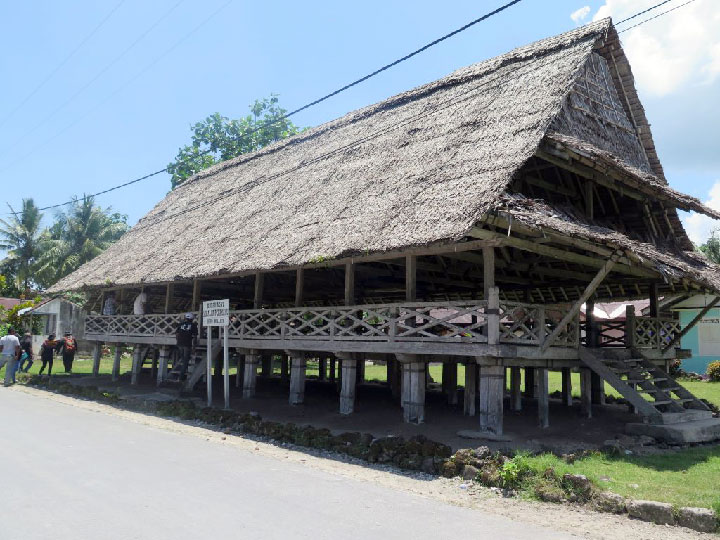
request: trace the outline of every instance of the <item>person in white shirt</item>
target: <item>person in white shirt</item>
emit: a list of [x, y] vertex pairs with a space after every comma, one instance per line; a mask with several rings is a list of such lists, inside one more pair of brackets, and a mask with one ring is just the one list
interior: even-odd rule
[[142, 290], [135, 299], [133, 306], [135, 315], [145, 315], [145, 310], [147, 299], [147, 294]]
[[9, 386], [12, 382], [15, 372], [16, 364], [21, 352], [21, 348], [19, 340], [15, 333], [14, 329], [10, 328], [7, 335], [1, 338], [0, 339], [0, 370], [4, 365], [6, 368], [4, 382], [4, 386]]
[[103, 308], [103, 315], [116, 315], [117, 306], [114, 293], [111, 293], [105, 301]]

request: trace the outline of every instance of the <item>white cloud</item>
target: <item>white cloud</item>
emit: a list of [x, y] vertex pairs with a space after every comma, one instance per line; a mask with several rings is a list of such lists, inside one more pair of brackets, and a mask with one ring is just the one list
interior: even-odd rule
[[[630, 61], [639, 89], [650, 94], [661, 96], [671, 94], [690, 84], [712, 84], [720, 75], [720, 4], [714, 0], [695, 2], [624, 33], [620, 34], [624, 49]], [[593, 21], [610, 16], [617, 22], [655, 4], [657, 0], [606, 0], [594, 15]], [[677, 0], [621, 25], [619, 29], [627, 28], [652, 16], [680, 5], [683, 0]]]
[[573, 21], [578, 24], [585, 19], [591, 10], [590, 6], [585, 6], [573, 12], [570, 16]]
[[[720, 228], [719, 222], [707, 216], [694, 212], [684, 219], [684, 225], [690, 239], [697, 244], [702, 244], [709, 238], [713, 230]], [[720, 211], [720, 179], [711, 188], [709, 194], [709, 199], [705, 201], [706, 205], [715, 210]]]

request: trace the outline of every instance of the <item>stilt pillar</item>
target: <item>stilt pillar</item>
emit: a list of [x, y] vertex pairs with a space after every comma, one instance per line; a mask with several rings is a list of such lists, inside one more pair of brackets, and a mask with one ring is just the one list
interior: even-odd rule
[[340, 414], [347, 415], [352, 414], [354, 411], [356, 392], [357, 377], [359, 372], [358, 365], [358, 360], [351, 358], [343, 358], [341, 366], [342, 371], [341, 376], [340, 401], [339, 410]]
[[457, 382], [457, 364], [453, 362], [446, 362], [442, 364], [442, 388], [447, 400], [448, 405], [457, 405], [458, 401]]
[[409, 355], [402, 361], [402, 398], [403, 414], [405, 422], [419, 424], [424, 422], [425, 393], [426, 375], [425, 363], [416, 361], [414, 356]]
[[115, 343], [115, 349], [114, 358], [112, 370], [112, 381], [116, 381], [119, 379], [120, 371], [120, 365], [123, 345], [119, 343]]
[[572, 387], [571, 368], [562, 368], [562, 404], [568, 407], [572, 407], [573, 403], [572, 392]]
[[289, 380], [290, 364], [290, 358], [286, 355], [282, 355], [281, 360], [281, 380], [285, 382]]
[[365, 382], [365, 359], [361, 359], [356, 362], [357, 366], [356, 367], [357, 372], [356, 375], [356, 385], [361, 384]]
[[323, 382], [326, 378], [326, 369], [327, 371], [326, 358], [321, 356], [318, 360], [318, 379]]
[[245, 366], [245, 355], [237, 355], [236, 360], [236, 377], [235, 384], [236, 388], [241, 388], [244, 374]]
[[504, 374], [504, 366], [480, 366], [480, 381], [479, 422], [481, 431], [489, 431], [501, 436], [503, 430], [503, 399], [504, 391], [503, 386]]
[[581, 411], [583, 416], [587, 418], [592, 418], [592, 387], [591, 378], [592, 372], [588, 369], [585, 368], [580, 370], [581, 380]]
[[251, 398], [255, 396], [256, 391], [257, 371], [259, 360], [259, 355], [255, 354], [249, 354], [245, 356], [245, 366], [243, 380], [243, 398]]
[[392, 398], [399, 400], [401, 397], [401, 367], [399, 361], [390, 358], [387, 362], [387, 379], [390, 387]]
[[293, 352], [290, 356], [291, 360], [290, 379], [290, 384], [289, 405], [298, 405], [304, 402], [305, 385], [306, 375], [306, 359], [303, 353], [299, 352]]
[[138, 378], [142, 365], [142, 356], [143, 350], [140, 345], [136, 345], [133, 350], [133, 356], [131, 376], [131, 385], [138, 385]]
[[99, 342], [95, 342], [93, 348], [93, 372], [92, 370], [93, 377], [97, 377], [99, 374], [100, 363], [103, 343]]
[[168, 370], [168, 365], [170, 353], [170, 348], [167, 346], [161, 346], [159, 350], [159, 364], [157, 374], [157, 386], [161, 385], [167, 378]]
[[536, 368], [536, 377], [538, 392], [538, 418], [540, 427], [545, 428], [549, 427], [549, 399], [548, 376], [548, 370], [545, 368]]
[[522, 398], [521, 375], [521, 367], [511, 367], [511, 410], [517, 412], [522, 411]]
[[474, 360], [468, 360], [465, 366], [464, 409], [463, 410], [464, 414], [468, 416], [475, 416], [476, 412], [477, 392], [478, 380], [477, 382], [478, 371], [478, 367]]
[[267, 378], [271, 377], [272, 373], [272, 357], [267, 355], [263, 355], [261, 362], [261, 376]]
[[534, 368], [525, 368], [525, 377], [524, 394], [527, 398], [532, 399], [537, 397], [536, 390], [535, 377], [535, 373]]
[[330, 357], [329, 358], [329, 380], [334, 383], [336, 376], [336, 363], [334, 358]]
[[593, 372], [592, 372], [591, 376], [592, 396], [592, 403], [598, 405], [605, 405], [605, 395], [604, 380], [600, 376]]

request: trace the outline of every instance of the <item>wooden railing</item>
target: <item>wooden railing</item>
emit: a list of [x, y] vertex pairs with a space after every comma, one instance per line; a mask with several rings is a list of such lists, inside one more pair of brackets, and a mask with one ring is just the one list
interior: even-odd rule
[[[499, 343], [536, 346], [540, 346], [561, 320], [567, 311], [564, 307], [527, 304], [515, 302], [497, 302], [493, 308], [485, 301], [464, 302], [426, 302], [328, 307], [307, 307], [276, 309], [255, 309], [231, 311], [228, 337], [235, 340], [297, 340], [393, 342]], [[85, 332], [89, 339], [117, 339], [138, 337], [147, 338], [153, 337], [172, 338], [184, 314], [153, 314], [149, 315], [87, 315]], [[579, 322], [577, 318], [568, 323], [553, 346], [574, 347], [579, 346]], [[493, 339], [493, 327], [496, 333]]]
[[[652, 317], [637, 317], [632, 315], [623, 319], [594, 321], [595, 341], [595, 347], [626, 347], [662, 349], [669, 345], [681, 331], [680, 321], [668, 318]], [[587, 325], [584, 321], [581, 325], [582, 336], [581, 341], [583, 345], [591, 346], [591, 332]]]

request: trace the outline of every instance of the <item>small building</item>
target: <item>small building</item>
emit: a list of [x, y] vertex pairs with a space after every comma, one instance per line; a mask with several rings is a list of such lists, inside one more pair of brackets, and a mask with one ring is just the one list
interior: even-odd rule
[[89, 353], [92, 348], [91, 344], [86, 340], [84, 331], [86, 312], [81, 306], [62, 297], [53, 297], [41, 301], [38, 305], [21, 311], [22, 316], [40, 317], [39, 334], [33, 334], [33, 350], [37, 353], [43, 341], [50, 333], [59, 336], [63, 336], [65, 332], [71, 332], [78, 342], [78, 353]]
[[[289, 404], [304, 404], [307, 358], [324, 362], [339, 379], [339, 413], [354, 413], [356, 385], [362, 381], [365, 359], [387, 364], [387, 389], [405, 422], [424, 422], [427, 364], [442, 362], [448, 403], [457, 403], [458, 364], [464, 364], [463, 414], [477, 416], [479, 430], [502, 434], [504, 407], [519, 412], [531, 399], [541, 427], [549, 426], [548, 371], [563, 372], [562, 405], [572, 407], [571, 371], [580, 372], [582, 415], [604, 402], [604, 380], [618, 390], [635, 409], [642, 432], [656, 437], [672, 423], [710, 419], [709, 408], [665, 373], [668, 363], [686, 353], [677, 347], [682, 334], [678, 320], [660, 315], [658, 299], [678, 293], [720, 295], [720, 269], [694, 250], [677, 210], [694, 211], [719, 219], [720, 213], [669, 187], [617, 32], [608, 18], [458, 70], [443, 78], [198, 173], [169, 194], [113, 246], [55, 285], [52, 291], [84, 291], [98, 307], [111, 292], [119, 307], [114, 315], [89, 314], [86, 319], [86, 338], [96, 343], [96, 367], [103, 342], [136, 346], [132, 382], [137, 382], [145, 349], [156, 349], [158, 384], [165, 382], [175, 329], [184, 311], [199, 312], [203, 300], [229, 299], [231, 312], [227, 343], [238, 352], [238, 391], [225, 380], [224, 393], [254, 398], [258, 377], [273, 377], [271, 359], [282, 359], [281, 377], [289, 378]], [[608, 321], [595, 324], [593, 304], [645, 299], [651, 306], [646, 317], [631, 311], [607, 336]], [[132, 315], [131, 301], [141, 290], [148, 296], [147, 312]], [[207, 369], [201, 363], [187, 382], [191, 387]], [[586, 331], [581, 333], [580, 310], [587, 303]], [[200, 347], [221, 350], [201, 335]]]
[[679, 314], [679, 319], [682, 329], [687, 328], [700, 314], [700, 319], [692, 326], [682, 338], [681, 345], [684, 349], [692, 350], [692, 357], [682, 360], [683, 370], [704, 374], [707, 369], [707, 365], [711, 362], [720, 360], [720, 307], [713, 307], [715, 296], [711, 295], [695, 295], [678, 302], [672, 306], [672, 310]]

